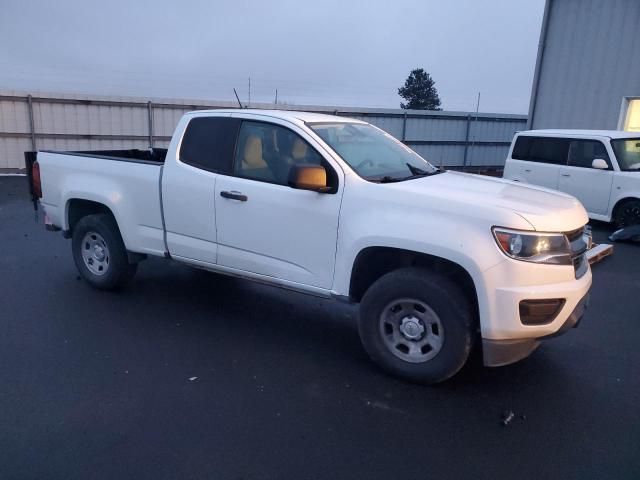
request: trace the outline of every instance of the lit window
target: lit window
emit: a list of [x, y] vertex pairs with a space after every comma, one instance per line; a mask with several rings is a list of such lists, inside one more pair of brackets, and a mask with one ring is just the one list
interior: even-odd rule
[[624, 127], [624, 131], [629, 131], [640, 132], [640, 99], [630, 99], [628, 105]]

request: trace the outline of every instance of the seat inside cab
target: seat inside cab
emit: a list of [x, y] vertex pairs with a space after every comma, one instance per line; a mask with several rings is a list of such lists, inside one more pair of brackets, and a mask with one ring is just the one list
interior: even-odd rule
[[265, 123], [251, 122], [245, 122], [242, 127], [238, 140], [237, 157], [235, 172], [243, 177], [287, 185], [290, 170], [293, 165], [310, 164], [321, 164], [321, 158], [316, 152], [312, 151], [306, 142], [292, 131], [282, 127]]

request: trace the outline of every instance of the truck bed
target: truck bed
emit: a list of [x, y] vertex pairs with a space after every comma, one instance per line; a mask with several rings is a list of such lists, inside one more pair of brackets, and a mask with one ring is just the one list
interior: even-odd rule
[[[31, 158], [38, 161], [42, 183], [42, 197], [40, 201], [46, 208], [51, 224], [65, 231], [69, 229], [69, 211], [81, 201], [95, 202], [106, 206], [116, 217], [127, 251], [160, 255], [164, 254], [163, 224], [160, 189], [161, 176], [167, 149], [156, 149], [142, 150], [132, 149], [130, 150], [109, 150], [65, 152], [57, 151], [39, 151], [36, 158]], [[29, 159], [26, 154], [28, 167]]]

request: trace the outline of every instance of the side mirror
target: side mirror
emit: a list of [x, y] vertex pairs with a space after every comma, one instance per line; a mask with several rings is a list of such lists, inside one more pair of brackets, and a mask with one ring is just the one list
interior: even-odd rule
[[327, 185], [327, 174], [324, 167], [317, 165], [295, 165], [290, 168], [288, 184], [291, 188], [314, 191], [321, 193], [329, 191], [330, 189]]
[[592, 168], [597, 169], [603, 170], [607, 170], [608, 169], [608, 165], [606, 161], [605, 160], [600, 158], [597, 158], [592, 161]]

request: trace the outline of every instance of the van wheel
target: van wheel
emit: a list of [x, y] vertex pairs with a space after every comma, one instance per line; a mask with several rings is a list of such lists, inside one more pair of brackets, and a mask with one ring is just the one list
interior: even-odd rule
[[75, 264], [82, 277], [95, 288], [107, 290], [115, 289], [124, 285], [133, 277], [137, 269], [137, 264], [129, 264], [127, 253], [117, 225], [112, 216], [108, 214], [94, 214], [86, 216], [79, 220], [73, 231], [72, 240], [72, 251]]
[[614, 220], [615, 225], [618, 229], [640, 224], [640, 200], [628, 200], [617, 208]]
[[369, 288], [362, 299], [358, 323], [361, 340], [369, 356], [387, 372], [415, 382], [431, 384], [446, 380], [459, 371], [468, 359], [474, 339], [472, 313], [469, 303], [456, 284], [447, 277], [417, 268], [404, 268], [384, 275]]

